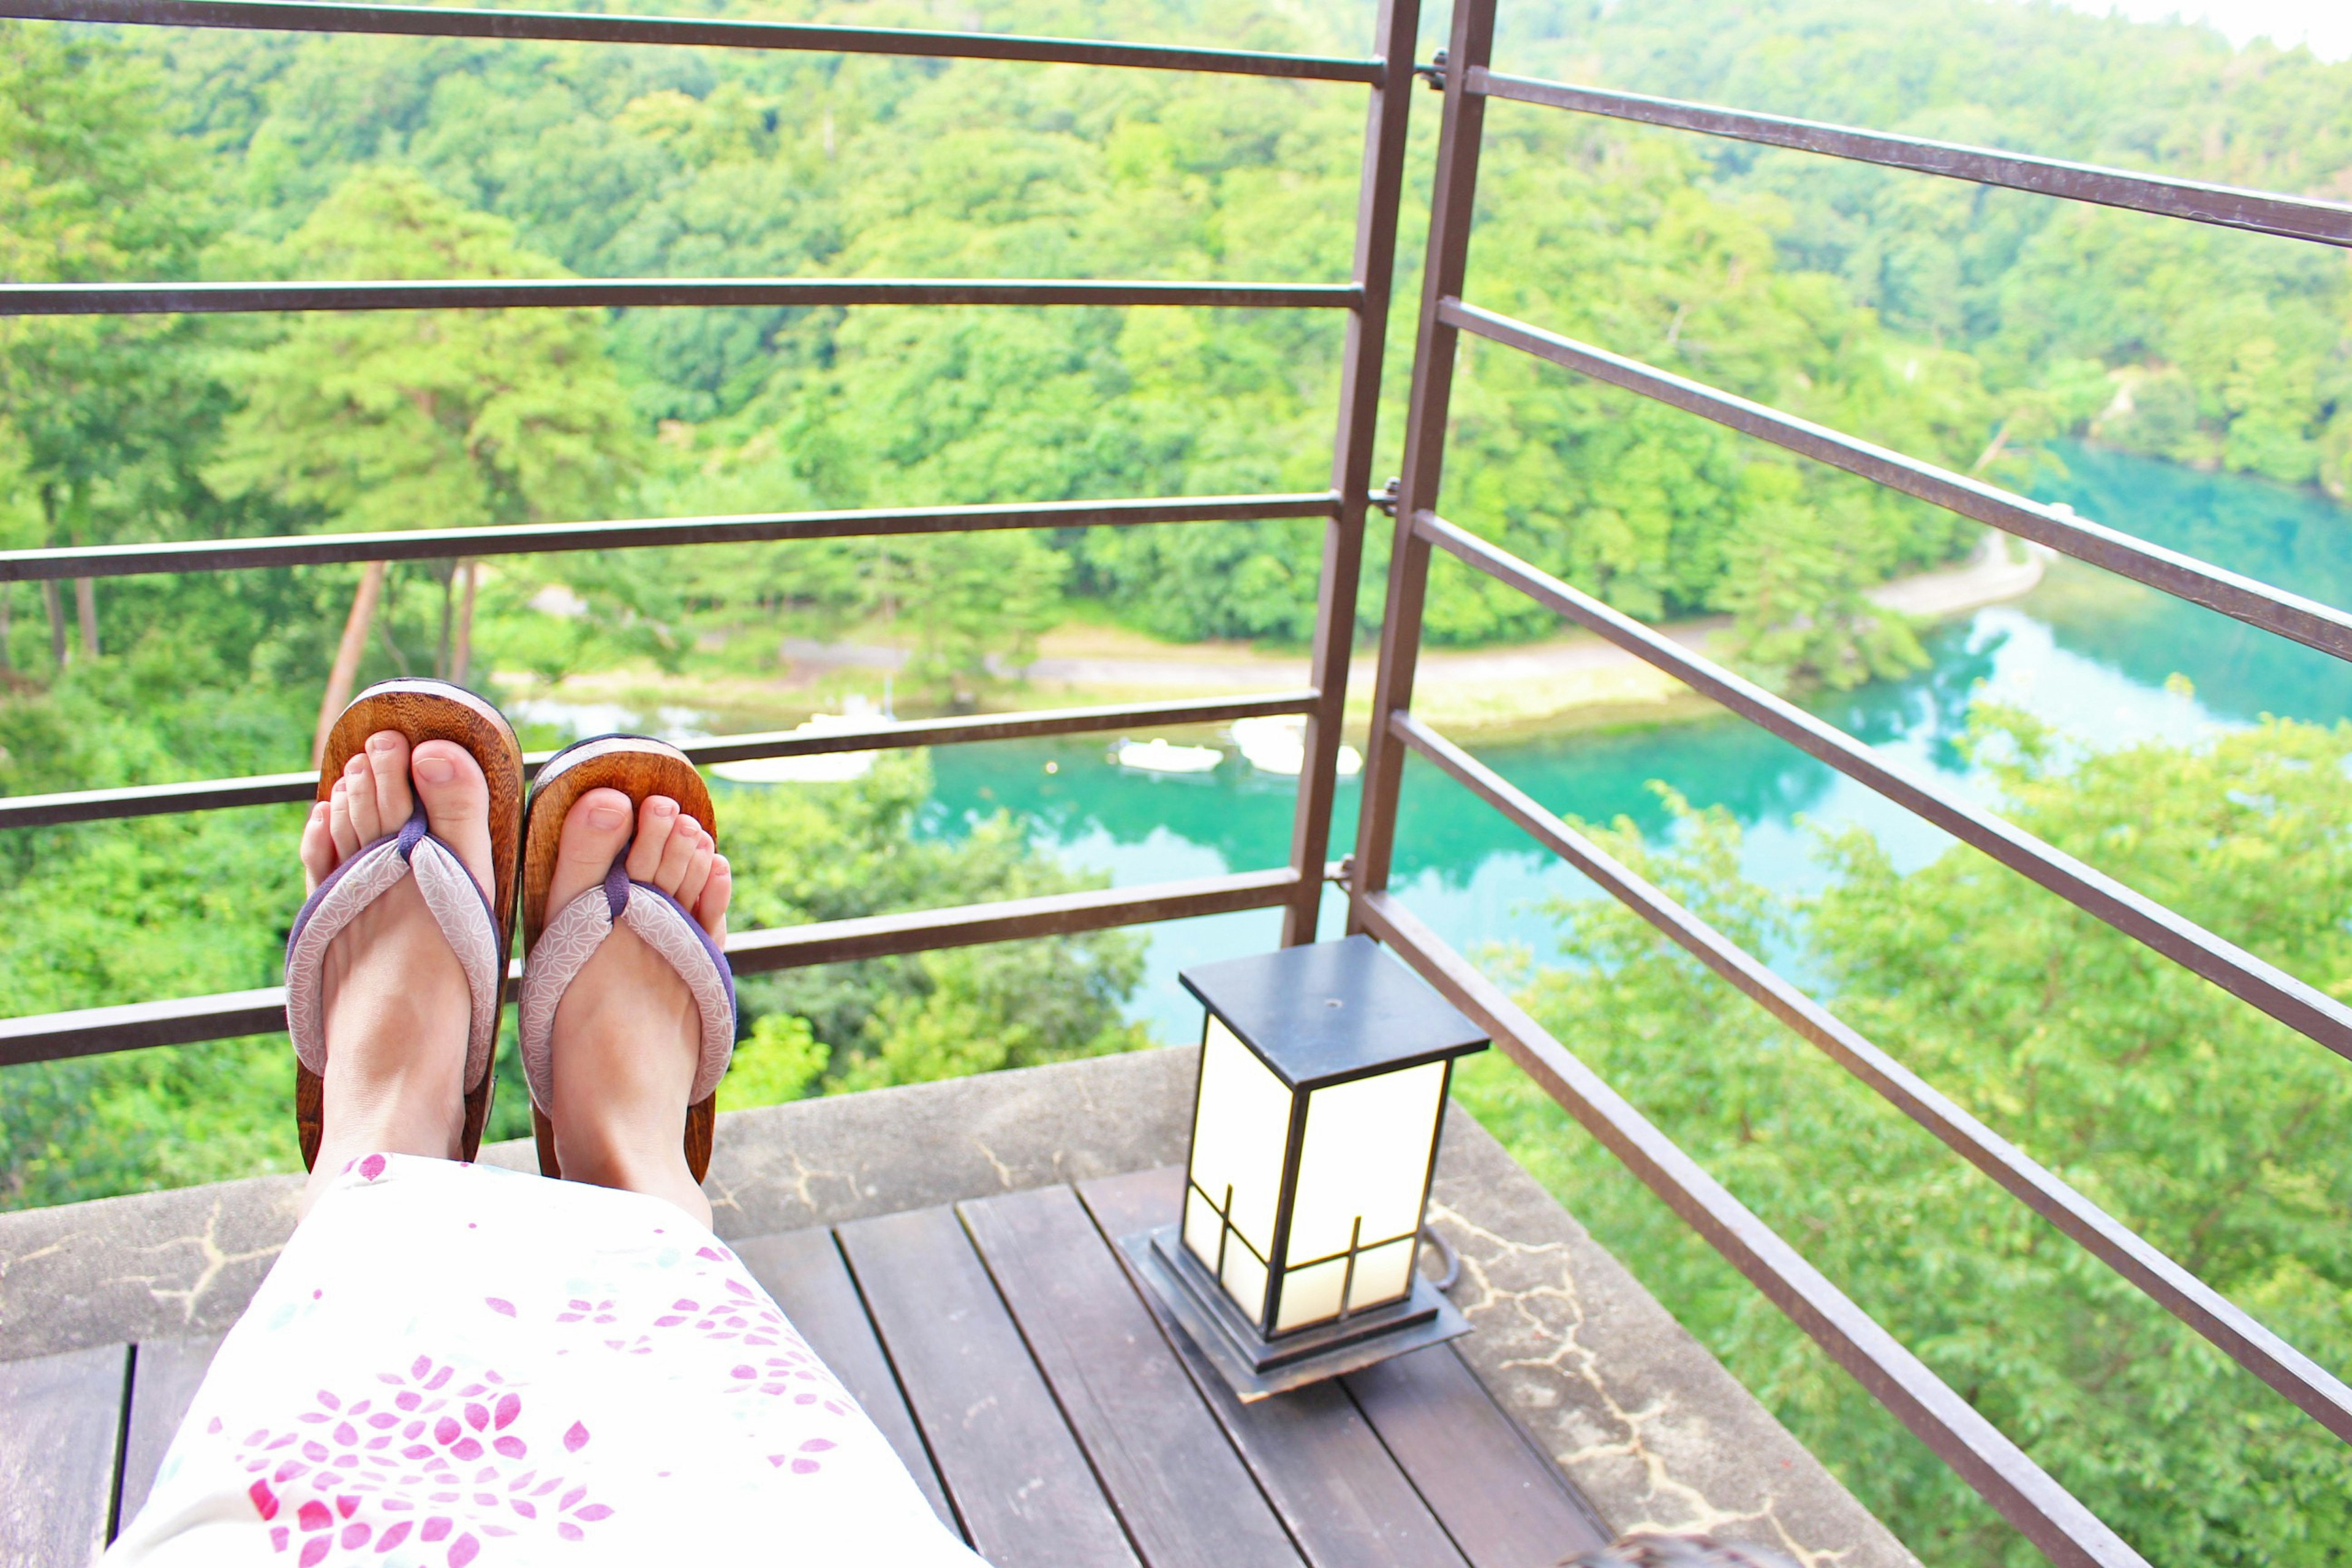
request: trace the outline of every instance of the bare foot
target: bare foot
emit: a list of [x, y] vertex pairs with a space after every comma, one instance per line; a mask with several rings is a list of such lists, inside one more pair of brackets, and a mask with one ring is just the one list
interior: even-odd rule
[[[661, 1196], [708, 1226], [711, 1209], [684, 1161], [685, 1114], [701, 1052], [701, 1019], [685, 980], [635, 933], [617, 924], [568, 988], [557, 1007], [551, 1031], [551, 1100], [544, 1109], [554, 1128], [558, 1163], [563, 1177]], [[550, 918], [578, 895], [601, 884], [625, 844], [627, 876], [669, 893], [714, 939], [723, 942], [731, 881], [729, 865], [703, 827], [667, 796], [648, 796], [638, 808], [632, 842], [630, 802], [619, 790], [603, 788], [587, 791], [571, 806], [562, 825], [547, 906]]]
[[[470, 998], [462, 967], [413, 879], [404, 879], [355, 918], [327, 948], [323, 971], [323, 1013], [327, 1049], [322, 1141], [301, 1206], [303, 1213], [352, 1159], [373, 1152], [404, 1152], [451, 1159], [459, 1156]], [[484, 889], [494, 887], [485, 776], [472, 754], [452, 741], [429, 741], [413, 749], [398, 731], [373, 733], [334, 785], [331, 801], [316, 805], [301, 837], [300, 856], [310, 889], [365, 845], [399, 829], [422, 797], [429, 826]]]

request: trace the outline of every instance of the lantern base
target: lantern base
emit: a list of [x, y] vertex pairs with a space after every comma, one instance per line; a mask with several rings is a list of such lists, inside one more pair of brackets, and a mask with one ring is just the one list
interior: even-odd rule
[[1214, 1279], [1181, 1243], [1180, 1226], [1172, 1224], [1122, 1238], [1118, 1244], [1152, 1297], [1245, 1404], [1339, 1375], [1468, 1332], [1471, 1325], [1433, 1283], [1416, 1273], [1412, 1291], [1401, 1300], [1268, 1340], [1235, 1308]]

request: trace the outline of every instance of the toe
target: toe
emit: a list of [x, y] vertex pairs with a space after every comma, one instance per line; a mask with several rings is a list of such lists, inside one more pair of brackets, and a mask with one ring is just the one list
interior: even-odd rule
[[381, 731], [369, 736], [365, 749], [375, 807], [377, 826], [373, 837], [398, 831], [408, 820], [414, 809], [410, 785], [411, 746], [406, 737], [394, 731]]
[[654, 883], [670, 838], [672, 829], [681, 817], [677, 801], [664, 795], [648, 795], [639, 807], [637, 831], [627, 858], [627, 875], [635, 881]]
[[337, 852], [338, 861], [358, 852], [362, 841], [352, 820], [351, 809], [352, 785], [348, 778], [338, 780], [331, 790], [330, 803], [330, 827], [331, 841]]
[[707, 854], [710, 847], [709, 837], [693, 818], [680, 815], [670, 832], [652, 881], [663, 891], [683, 902], [682, 889], [698, 851]]
[[422, 800], [431, 832], [454, 851], [484, 891], [494, 898], [496, 886], [488, 815], [489, 804], [487, 780], [478, 761], [464, 746], [448, 740], [432, 740], [416, 746], [401, 785], [404, 795], [407, 777], [413, 776], [417, 795]]
[[326, 802], [313, 805], [301, 833], [299, 857], [307, 879], [306, 892], [314, 891], [339, 862], [340, 857], [332, 836], [331, 821], [331, 808]]
[[551, 918], [583, 891], [602, 883], [628, 839], [632, 805], [626, 795], [614, 788], [597, 788], [583, 793], [568, 810], [560, 835], [556, 862], [551, 879], [546, 918]]
[[699, 825], [689, 823], [695, 829], [694, 844], [684, 870], [671, 893], [680, 906], [690, 912], [696, 910], [707, 884], [715, 851], [708, 834], [701, 831]]
[[726, 933], [726, 915], [731, 894], [731, 873], [729, 862], [723, 855], [714, 854], [698, 902], [691, 907], [698, 921], [714, 939], [723, 942]]
[[353, 828], [362, 845], [373, 841], [383, 833], [376, 800], [373, 773], [364, 751], [355, 753], [347, 761], [341, 781], [344, 793], [346, 808]]

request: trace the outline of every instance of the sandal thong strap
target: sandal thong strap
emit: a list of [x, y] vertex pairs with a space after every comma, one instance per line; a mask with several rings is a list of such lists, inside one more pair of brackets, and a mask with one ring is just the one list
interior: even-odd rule
[[323, 1076], [328, 1058], [324, 1026], [323, 964], [329, 946], [364, 910], [412, 876], [430, 914], [460, 963], [469, 992], [470, 1021], [464, 1084], [469, 1093], [489, 1068], [496, 1039], [503, 966], [498, 924], [488, 897], [452, 848], [430, 832], [421, 802], [399, 831], [376, 839], [336, 868], [306, 901], [289, 933], [285, 967], [289, 1031], [299, 1060], [312, 1072]]
[[712, 1093], [730, 1063], [736, 1032], [736, 1003], [730, 969], [721, 949], [682, 906], [657, 888], [627, 878], [623, 858], [617, 858], [603, 884], [575, 897], [550, 920], [526, 957], [518, 1000], [520, 1052], [533, 1100], [543, 1111], [552, 1101], [552, 1034], [556, 1010], [573, 980], [617, 924], [635, 933], [685, 981], [695, 1001], [701, 1023], [701, 1057], [688, 1103], [696, 1105]]

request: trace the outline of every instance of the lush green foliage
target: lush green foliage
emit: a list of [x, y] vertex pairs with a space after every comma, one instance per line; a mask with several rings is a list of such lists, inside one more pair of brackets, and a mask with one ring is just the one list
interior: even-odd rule
[[[152, 84], [110, 131], [128, 161], [167, 162], [208, 199], [161, 205], [226, 215], [169, 254], [117, 255], [104, 273], [348, 276], [834, 274], [1331, 279], [1349, 251], [1361, 121], [1351, 101], [1313, 85], [891, 61], [352, 38], [147, 34], [47, 71], [104, 102], [117, 78]], [[441, 526], [635, 509], [658, 513], [1307, 488], [1325, 485], [1339, 336], [1328, 312], [772, 310], [341, 317], [173, 325], [215, 418], [173, 431], [174, 458], [223, 528]], [[1964, 548], [1957, 524], [1533, 366], [1473, 354], [1454, 465], [1465, 507], [1515, 544], [1643, 616], [1729, 610], [1768, 672], [1849, 682], [1916, 658], [1907, 634], [1866, 605], [1860, 589]], [[1303, 638], [1311, 622], [1319, 543], [1311, 524], [1235, 524], [742, 552], [726, 562], [639, 560], [621, 595], [577, 560], [505, 563], [480, 638], [488, 653], [554, 674], [594, 656], [713, 658], [739, 636], [770, 658], [779, 612], [824, 634], [883, 621], [914, 632], [922, 688], [962, 699], [1023, 659], [1065, 590], [1106, 597], [1139, 626], [1168, 636]], [[1635, 344], [1658, 335], [1700, 373], [1955, 462], [1974, 457], [1998, 416], [1970, 361], [1891, 335], [1837, 278], [1778, 259], [1779, 207], [1709, 193], [1699, 158], [1549, 116], [1497, 136], [1486, 183], [1491, 206], [1540, 220], [1494, 226], [1479, 254], [1482, 297], [1579, 331]], [[1271, 47], [1359, 47], [1360, 17], [1169, 4], [1124, 9], [1113, 31], [1243, 37]], [[1550, 623], [1489, 584], [1439, 581], [1430, 625], [1441, 642], [1532, 635]], [[395, 569], [386, 659], [435, 658], [432, 605], [404, 606], [400, 580], [447, 578], [427, 564]], [[553, 582], [637, 636], [586, 640], [523, 607]], [[1027, 4], [987, 11], [982, 26], [1090, 29]], [[151, 510], [150, 531], [196, 531], [194, 521]]]
[[[2341, 1564], [2352, 1534], [2352, 1460], [2340, 1444], [1627, 911], [1603, 900], [1560, 907], [1561, 960], [1527, 983], [1530, 1009], [1968, 1398], [2158, 1564]], [[1619, 853], [1749, 948], [1788, 954], [1824, 984], [1839, 1014], [2021, 1147], [2328, 1367], [2352, 1363], [2352, 1169], [2340, 1131], [2352, 1110], [2352, 1079], [2330, 1054], [1964, 847], [1904, 876], [1859, 832], [1836, 843], [1842, 878], [1817, 899], [1787, 902], [1738, 877], [1737, 826], [1726, 815], [1687, 815], [1673, 846], [1644, 846], [1628, 823], [1601, 836]], [[1977, 742], [2018, 822], [2340, 995], [2352, 959], [2343, 912], [2352, 858], [2343, 787], [2352, 731], [2274, 722], [2190, 750], [2153, 744], [2072, 761], [2017, 715], [1984, 715]], [[2030, 1563], [2040, 1559], [1864, 1392], [1507, 1064], [1484, 1061], [1465, 1075], [1467, 1100], [1759, 1395], [1928, 1562]]]
[[[1331, 278], [1348, 251], [1360, 124], [1345, 96], [1301, 84], [890, 60], [236, 34], [136, 35], [119, 44], [16, 25], [7, 124], [10, 276], [839, 274]], [[332, 526], [453, 524], [617, 510], [669, 512], [1319, 487], [1338, 368], [1336, 323], [1306, 312], [739, 310], [15, 324], [0, 363], [0, 476], [17, 534], [67, 540]], [[1493, 117], [1473, 282], [1481, 300], [1958, 466], [2000, 468], [2059, 429], [2294, 481], [2345, 482], [2346, 270], [2332, 252], [1509, 108]], [[1502, 57], [1526, 68], [2323, 194], [2346, 179], [2346, 68], [2055, 10], [1948, 0], [1894, 17], [1864, 0], [1604, 6], [1568, 0], [1507, 16]], [[1848, 683], [1916, 657], [1860, 590], [1965, 547], [1952, 521], [1765, 453], [1720, 431], [1498, 353], [1469, 353], [1447, 505], [1639, 616], [1729, 611], [1765, 674]], [[1022, 656], [1064, 590], [1103, 596], [1157, 633], [1300, 639], [1310, 623], [1318, 546], [1310, 526], [1239, 525], [751, 552], [726, 564], [640, 560], [624, 591], [577, 561], [511, 563], [482, 637], [488, 651], [553, 673], [600, 657], [771, 658], [778, 613], [830, 635], [877, 621], [916, 630], [925, 689], [966, 698]], [[1363, 17], [1335, 5], [1280, 15], [1225, 0], [1069, 9], [1000, 0], [968, 20], [1010, 29], [1235, 37], [1271, 47], [1360, 48]], [[1550, 622], [1491, 584], [1441, 574], [1429, 624], [1441, 642], [1532, 635]], [[586, 577], [591, 628], [522, 612], [541, 585]], [[393, 661], [430, 658], [432, 607], [404, 612], [395, 574]], [[909, 592], [938, 613], [899, 619]]]
[[[2066, 427], [2157, 456], [2326, 487], [2340, 499], [2352, 480], [2352, 275], [2339, 251], [1718, 142], [1706, 144], [1717, 190], [1775, 196], [1790, 216], [1777, 239], [1783, 266], [1835, 274], [1895, 332], [1975, 353], [2017, 437]], [[1522, 68], [1782, 113], [2340, 201], [2352, 192], [2352, 67], [2258, 45], [2240, 52], [2203, 27], [2140, 25], [2055, 5], [1917, 0], [1894, 7], [1871, 0], [1661, 0], [1612, 7], [1604, 21], [1582, 0], [1527, 11], [1507, 8], [1503, 47]]]
[[[1313, 85], [881, 59], [198, 32], [110, 35], [0, 23], [0, 276], [30, 279], [307, 276], [963, 275], [1334, 279], [1349, 253], [1361, 127], [1355, 97]], [[1339, 364], [1337, 320], [1300, 311], [662, 310], [0, 321], [0, 544], [914, 503], [1322, 488]], [[2342, 492], [2352, 478], [2345, 260], [2339, 254], [1499, 105], [1492, 118], [1471, 290], [1480, 301], [1948, 464], [2014, 479], [2056, 432]], [[2343, 1563], [2352, 1474], [2315, 1430], [1615, 908], [1564, 910], [1565, 959], [1528, 982], [1534, 1008], [2153, 1558], [2168, 1563]], [[1619, 847], [1742, 940], [1800, 956], [1851, 1017], [2030, 1151], [2334, 1367], [2352, 1363], [2352, 1278], [2340, 1065], [1966, 853], [1906, 877], [1856, 839], [1828, 893], [1789, 905], [1738, 880], [1729, 824], [1697, 816], [1672, 849]], [[1567, 0], [1507, 9], [1503, 59], [1522, 69], [2248, 184], [2352, 192], [2352, 69], [2057, 10], [1976, 0]], [[781, 633], [904, 636], [929, 697], [971, 700], [1079, 595], [1169, 637], [1306, 636], [1318, 543], [1307, 524], [1228, 525], [505, 560], [483, 584], [478, 667], [546, 679], [632, 658], [690, 672], [766, 663]], [[1457, 388], [1447, 510], [1640, 616], [1730, 614], [1748, 662], [1776, 679], [1854, 682], [1917, 657], [1863, 591], [1966, 548], [1953, 521], [1554, 371], [1474, 344]], [[0, 587], [0, 788], [25, 793], [297, 766], [353, 570], [84, 584], [73, 597]], [[2027, 824], [2321, 984], [2346, 985], [2344, 734], [2281, 725], [2206, 748], [2064, 760], [2014, 723], [1987, 740]], [[286, 812], [240, 811], [11, 835], [0, 847], [0, 1006], [12, 1013], [268, 984], [298, 889]], [[729, 1106], [1126, 1048], [1137, 946], [1114, 935], [753, 978]], [[1517, 1076], [1482, 1061], [1465, 1095], [1868, 1501], [1935, 1561], [2025, 1562], [2022, 1544]], [[0, 1205], [33, 1204], [289, 1165], [283, 1041], [259, 1038], [0, 1074]], [[745, 924], [782, 924], [1069, 886], [1004, 823], [950, 846], [917, 838], [924, 764], [906, 759], [844, 788], [724, 796]], [[1361, 7], [989, 0], [955, 26], [1359, 50]], [[449, 563], [394, 567], [362, 678], [446, 665]], [[1538, 634], [1550, 620], [1482, 580], [1436, 577], [1430, 633], [1456, 644]], [[1408, 211], [1399, 298], [1412, 298], [1421, 214]], [[859, 20], [933, 26], [924, 8], [882, 0]], [[495, 1135], [524, 1130], [512, 1060]], [[1423, 188], [1434, 116], [1420, 116], [1410, 190]]]

